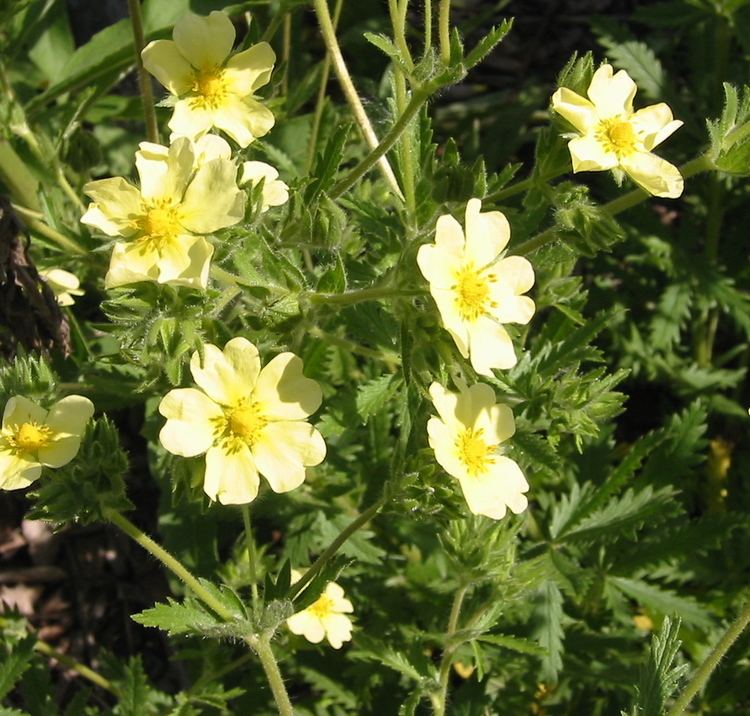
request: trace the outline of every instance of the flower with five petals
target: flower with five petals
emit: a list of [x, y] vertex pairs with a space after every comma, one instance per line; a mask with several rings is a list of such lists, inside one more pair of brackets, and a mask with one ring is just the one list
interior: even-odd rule
[[193, 354], [190, 366], [197, 388], [173, 389], [161, 401], [159, 411], [168, 420], [160, 432], [160, 441], [167, 451], [183, 457], [191, 457], [205, 454], [204, 490], [209, 497], [224, 504], [246, 504], [255, 499], [259, 488], [259, 474], [263, 475], [276, 493], [283, 493], [296, 488], [305, 480], [307, 467], [318, 465], [325, 458], [326, 448], [322, 435], [305, 420], [321, 405], [322, 394], [318, 383], [303, 376], [303, 360], [289, 352], [281, 353], [261, 369], [257, 348], [245, 338], [238, 337], [229, 341], [222, 350], [210, 343], [203, 346], [203, 360], [198, 352]]
[[614, 74], [611, 64], [603, 64], [594, 74], [587, 91], [588, 99], [567, 88], [559, 88], [552, 97], [553, 109], [574, 126], [578, 133], [568, 144], [574, 172], [587, 171], [622, 170], [638, 185], [652, 195], [670, 198], [680, 197], [683, 190], [683, 177], [675, 166], [651, 152], [684, 123], [674, 119], [670, 109], [664, 102], [633, 111], [633, 100], [638, 88], [624, 69]]
[[517, 361], [512, 342], [503, 324], [508, 323], [527, 324], [534, 314], [535, 306], [533, 300], [523, 294], [531, 288], [534, 282], [533, 268], [527, 259], [516, 256], [497, 258], [510, 239], [510, 227], [504, 215], [498, 211], [482, 213], [480, 199], [470, 199], [465, 214], [465, 235], [460, 224], [450, 215], [443, 215], [437, 221], [435, 243], [421, 246], [417, 256], [418, 267], [429, 282], [430, 291], [439, 309], [445, 329], [449, 331], [462, 355], [470, 358], [473, 368], [480, 374], [491, 375], [493, 368], [512, 368]]

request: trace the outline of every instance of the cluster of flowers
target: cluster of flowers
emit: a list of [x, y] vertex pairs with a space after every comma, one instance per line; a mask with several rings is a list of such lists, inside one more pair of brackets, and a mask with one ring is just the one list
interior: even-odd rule
[[[252, 160], [238, 166], [228, 142], [210, 130], [222, 130], [243, 149], [272, 128], [275, 117], [252, 94], [269, 81], [276, 56], [266, 42], [232, 55], [236, 31], [227, 15], [213, 11], [207, 18], [189, 14], [175, 25], [173, 39], [151, 42], [143, 51], [143, 64], [174, 97], [169, 146], [142, 142], [134, 160], [140, 180], [138, 188], [121, 177], [89, 182], [83, 189], [92, 201], [81, 221], [115, 240], [105, 284], [108, 289], [147, 280], [205, 290], [214, 248], [206, 236], [243, 220], [248, 197], [242, 187], [262, 183], [261, 212], [288, 201], [288, 189], [272, 166]], [[208, 343], [192, 356], [190, 367], [195, 387], [173, 389], [162, 399], [158, 410], [166, 419], [159, 438], [166, 450], [181, 457], [205, 456], [204, 489], [209, 498], [224, 504], [246, 504], [256, 499], [262, 474], [276, 493], [289, 492], [304, 483], [307, 468], [320, 464], [326, 456], [326, 442], [307, 419], [321, 407], [322, 393], [317, 382], [304, 376], [302, 359], [289, 352], [280, 353], [262, 368], [258, 349], [244, 337], [235, 337], [221, 349]], [[416, 257], [447, 331], [477, 374], [490, 377], [494, 369], [511, 369], [518, 359], [505, 324], [529, 324], [536, 306], [525, 294], [534, 285], [534, 269], [524, 257], [503, 255], [511, 235], [508, 221], [501, 211], [481, 212], [481, 200], [472, 198], [465, 207], [465, 228], [449, 214], [438, 218], [434, 243], [421, 246]], [[457, 394], [434, 381], [429, 390], [437, 414], [427, 422], [428, 439], [439, 464], [458, 481], [471, 512], [496, 519], [526, 510], [529, 485], [517, 463], [503, 454], [503, 445], [516, 431], [511, 408], [496, 402], [494, 390], [484, 382], [468, 385], [456, 376]], [[594, 74], [586, 99], [565, 88], [555, 92], [552, 106], [580, 132], [569, 143], [574, 170], [623, 170], [645, 189], [660, 196], [679, 196], [683, 180], [676, 168], [649, 152], [679, 126], [663, 103], [633, 113], [635, 85], [623, 70], [615, 75], [607, 64]], [[6, 404], [0, 435], [0, 488], [24, 488], [40, 476], [42, 467], [62, 467], [75, 457], [94, 406], [87, 398], [71, 394], [46, 411], [20, 395]], [[339, 586], [331, 582], [316, 602], [287, 621], [291, 630], [316, 643], [326, 638], [335, 649], [351, 638], [350, 603]], [[77, 279], [64, 271], [46, 275], [64, 306], [79, 292]]]

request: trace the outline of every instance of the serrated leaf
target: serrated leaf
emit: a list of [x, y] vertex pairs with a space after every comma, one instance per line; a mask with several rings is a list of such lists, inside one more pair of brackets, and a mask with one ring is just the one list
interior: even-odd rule
[[532, 632], [544, 652], [541, 675], [543, 679], [552, 683], [557, 683], [559, 673], [563, 665], [562, 657], [564, 650], [564, 631], [562, 625], [563, 615], [563, 596], [558, 586], [549, 579], [537, 595], [533, 619], [534, 623]]
[[520, 653], [535, 656], [543, 656], [548, 652], [540, 645], [523, 638], [506, 635], [486, 634], [476, 638], [482, 642], [487, 643]]
[[36, 642], [36, 636], [30, 634], [11, 646], [10, 653], [5, 655], [0, 666], [0, 699], [4, 698], [14, 687], [29, 666], [34, 650], [34, 646]]
[[387, 374], [374, 379], [363, 385], [358, 389], [356, 399], [357, 411], [362, 419], [363, 423], [367, 423], [371, 416], [377, 413], [395, 393], [400, 385], [400, 381], [392, 374]]
[[223, 623], [196, 600], [187, 597], [183, 602], [179, 602], [168, 596], [166, 603], [158, 603], [152, 607], [130, 617], [143, 626], [159, 628], [171, 635], [177, 635], [191, 633], [205, 634], [213, 631]]

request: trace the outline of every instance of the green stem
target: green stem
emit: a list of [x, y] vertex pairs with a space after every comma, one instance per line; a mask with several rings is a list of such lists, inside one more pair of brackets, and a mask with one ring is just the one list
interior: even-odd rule
[[668, 716], [679, 716], [684, 713], [693, 698], [705, 684], [718, 664], [741, 634], [750, 622], [750, 603], [747, 603], [738, 616], [705, 659], [668, 713]]
[[[401, 170], [406, 209], [409, 224], [413, 224], [416, 212], [416, 202], [414, 168], [413, 153], [410, 130], [407, 128], [403, 133], [399, 147], [399, 154], [401, 161]], [[400, 69], [394, 66], [394, 83], [396, 108], [399, 115], [403, 114], [407, 105], [407, 93], [405, 77]]]
[[532, 176], [503, 188], [484, 197], [483, 202], [487, 203], [500, 201], [524, 192], [530, 189], [537, 184], [545, 183], [565, 174], [569, 171], [567, 170], [561, 172], [557, 172], [539, 177]]
[[[602, 210], [613, 216], [623, 212], [639, 204], [652, 196], [641, 189], [635, 189], [603, 205]], [[535, 251], [544, 246], [557, 240], [559, 232], [558, 227], [551, 227], [511, 249], [510, 254], [523, 256]], [[680, 171], [685, 179], [700, 173], [714, 168], [713, 164], [707, 155], [702, 155], [680, 166]]]
[[372, 519], [386, 503], [386, 497], [384, 495], [362, 513], [340, 533], [303, 575], [299, 581], [294, 584], [294, 591], [291, 595], [292, 601], [299, 595], [315, 576], [338, 551], [343, 544], [348, 540], [350, 536]]
[[242, 512], [249, 563], [252, 598], [253, 606], [257, 613], [259, 598], [257, 578], [256, 559], [255, 543], [252, 530], [249, 505], [242, 505]]
[[189, 692], [194, 693], [198, 692], [206, 685], [210, 683], [218, 683], [225, 676], [243, 666], [252, 659], [253, 655], [248, 652], [239, 657], [225, 666], [214, 671], [208, 670], [204, 671], [202, 675], [197, 679], [189, 689]]
[[[328, 8], [327, 0], [313, 0], [314, 7], [325, 43], [333, 64], [334, 70], [357, 123], [367, 143], [373, 150], [379, 146], [377, 137], [363, 106], [352, 80], [340, 49]], [[388, 160], [384, 156], [385, 150], [376, 157], [373, 164], [377, 162], [388, 183], [399, 198], [404, 198]]]
[[59, 232], [33, 217], [38, 213], [27, 210], [23, 207], [14, 204], [13, 208], [22, 218], [23, 222], [29, 230], [33, 231], [49, 239], [62, 248], [73, 253], [80, 255], [88, 255], [89, 252], [72, 239]]
[[432, 47], [432, 0], [424, 0], [424, 41], [423, 58], [428, 55]]
[[262, 635], [256, 639], [249, 639], [248, 642], [257, 654], [261, 662], [269, 684], [280, 716], [293, 716], [293, 708], [284, 684], [283, 678], [271, 647], [269, 638], [265, 635]]
[[440, 0], [438, 24], [440, 51], [440, 56], [442, 61], [445, 65], [449, 65], [450, 57], [450, 0]]
[[291, 12], [286, 12], [284, 16], [282, 34], [282, 61], [284, 65], [284, 73], [282, 79], [281, 91], [284, 97], [288, 96], [289, 78], [289, 65], [291, 54], [291, 34], [292, 24], [291, 26], [292, 17]]
[[[435, 716], [444, 716], [446, 707], [451, 663], [452, 665], [452, 657], [455, 647], [445, 645], [439, 671], [439, 688], [437, 696], [433, 703], [433, 707]], [[458, 627], [458, 622], [465, 597], [469, 587], [467, 584], [458, 589], [454, 597], [447, 628], [446, 635], [447, 639], [456, 632]]]
[[183, 564], [143, 532], [119, 512], [109, 508], [106, 512], [105, 517], [161, 562], [174, 574], [206, 605], [225, 621], [232, 621], [235, 617], [224, 605], [213, 596]]
[[395, 370], [401, 362], [401, 357], [397, 353], [385, 350], [377, 350], [363, 346], [349, 339], [326, 332], [316, 326], [312, 326], [309, 330], [308, 335], [345, 349], [353, 353], [384, 362], [390, 370]]
[[[331, 61], [331, 53], [327, 50], [322, 64], [321, 75], [312, 123], [306, 163], [306, 173], [309, 173], [314, 162], [318, 136], [326, 97], [326, 90], [330, 73]], [[343, 4], [343, 0], [336, 0], [332, 21], [332, 25], [335, 33], [338, 23]]]
[[426, 291], [422, 289], [395, 289], [388, 287], [374, 287], [336, 294], [320, 293], [310, 293], [307, 296], [311, 303], [315, 304], [336, 305], [347, 305], [399, 296], [416, 296], [425, 295]]
[[42, 640], [36, 642], [34, 646], [35, 650], [48, 657], [58, 662], [67, 668], [74, 671], [92, 683], [108, 691], [113, 694], [118, 695], [118, 691], [110, 681], [82, 663], [63, 653], [58, 651]]
[[150, 76], [144, 68], [141, 53], [145, 46], [145, 38], [141, 11], [140, 0], [128, 0], [128, 6], [133, 34], [139, 85], [143, 108], [147, 138], [149, 142], [159, 143], [158, 128], [154, 105], [154, 100]]
[[447, 83], [438, 77], [414, 90], [410, 101], [396, 122], [378, 145], [355, 167], [333, 187], [329, 195], [332, 198], [337, 198], [347, 191], [379, 161], [383, 155], [391, 149], [398, 140], [413, 118], [419, 111], [432, 94]]

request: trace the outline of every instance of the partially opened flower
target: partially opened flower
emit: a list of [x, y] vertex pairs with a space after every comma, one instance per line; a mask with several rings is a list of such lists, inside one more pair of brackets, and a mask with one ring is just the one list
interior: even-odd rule
[[69, 463], [77, 454], [86, 425], [95, 410], [90, 399], [76, 395], [70, 395], [54, 404], [48, 412], [23, 396], [13, 396], [5, 406], [0, 433], [0, 489], [14, 490], [26, 487], [40, 477], [43, 466], [57, 468]]
[[512, 342], [503, 324], [508, 323], [527, 324], [535, 312], [535, 303], [523, 294], [534, 284], [534, 271], [528, 260], [517, 256], [498, 258], [510, 239], [510, 229], [506, 217], [499, 211], [481, 213], [481, 200], [472, 198], [467, 205], [465, 215], [465, 235], [459, 223], [450, 215], [442, 215], [437, 221], [435, 243], [421, 246], [417, 256], [419, 268], [430, 284], [430, 291], [439, 309], [444, 326], [451, 334], [461, 354], [470, 358], [473, 368], [480, 374], [491, 375], [493, 368], [511, 368], [517, 361]]
[[430, 387], [430, 395], [439, 417], [430, 417], [427, 426], [429, 444], [434, 451], [437, 462], [451, 475], [457, 478], [471, 512], [495, 519], [504, 518], [507, 507], [515, 514], [523, 513], [528, 503], [525, 494], [530, 487], [517, 463], [502, 454], [502, 444], [515, 433], [515, 425], [511, 409], [504, 404], [496, 404], [494, 392], [488, 385], [478, 384], [462, 388], [459, 393], [452, 393], [435, 381]]
[[[339, 649], [345, 641], [351, 641], [352, 621], [345, 615], [353, 612], [353, 605], [345, 596], [344, 590], [335, 582], [329, 582], [321, 596], [308, 607], [287, 619], [287, 625], [292, 633], [303, 636], [312, 643], [320, 643], [325, 637], [334, 649]], [[292, 569], [292, 583], [296, 583], [303, 576], [297, 571]]]
[[249, 183], [253, 188], [263, 181], [261, 196], [261, 212], [265, 212], [272, 206], [280, 206], [287, 202], [289, 197], [288, 187], [286, 183], [278, 179], [279, 173], [275, 168], [268, 164], [258, 161], [245, 161], [242, 166], [240, 182], [240, 186], [244, 186]]
[[64, 306], [69, 306], [74, 304], [74, 296], [81, 296], [85, 293], [80, 288], [80, 283], [78, 278], [73, 274], [60, 268], [52, 268], [39, 270], [39, 275], [43, 278], [55, 295], [59, 305]]
[[230, 158], [230, 146], [219, 137], [205, 137], [195, 144], [185, 138], [176, 139], [170, 147], [144, 142], [136, 154], [136, 165], [140, 179], [140, 189], [121, 178], [110, 178], [87, 183], [83, 190], [93, 201], [80, 221], [110, 236], [128, 240], [115, 243], [105, 283], [107, 289], [146, 280], [205, 289], [213, 248], [202, 235], [236, 224], [243, 218], [246, 195], [236, 186], [237, 167]]
[[191, 371], [198, 388], [172, 390], [160, 401], [159, 412], [168, 419], [160, 433], [161, 444], [171, 453], [186, 457], [206, 454], [204, 488], [209, 497], [224, 504], [245, 504], [255, 499], [259, 488], [259, 474], [264, 475], [274, 492], [281, 493], [295, 489], [304, 481], [307, 467], [319, 464], [325, 458], [326, 448], [322, 435], [305, 420], [321, 405], [322, 395], [319, 385], [302, 374], [303, 364], [300, 358], [288, 352], [276, 356], [262, 370], [257, 348], [245, 338], [233, 338], [222, 350], [211, 344], [203, 345], [203, 361], [198, 351], [192, 355]]
[[235, 29], [229, 17], [223, 12], [213, 11], [207, 17], [190, 14], [183, 16], [174, 27], [173, 40], [157, 40], [147, 44], [142, 53], [143, 65], [177, 99], [169, 126], [173, 131], [173, 136], [185, 136], [195, 139], [215, 127], [225, 132], [244, 148], [255, 139], [266, 134], [274, 125], [274, 115], [254, 97], [255, 91], [269, 82], [276, 56], [268, 43], [261, 42], [242, 52], [230, 55], [235, 39]]
[[594, 74], [587, 91], [588, 99], [567, 88], [559, 88], [552, 97], [552, 104], [555, 111], [571, 123], [580, 134], [568, 143], [574, 172], [621, 169], [638, 185], [651, 194], [662, 197], [675, 198], [681, 196], [683, 189], [683, 178], [677, 168], [651, 151], [684, 123], [674, 119], [670, 108], [664, 103], [652, 105], [634, 112], [633, 101], [637, 87], [626, 71], [621, 70], [614, 75], [612, 65], [604, 64]]

